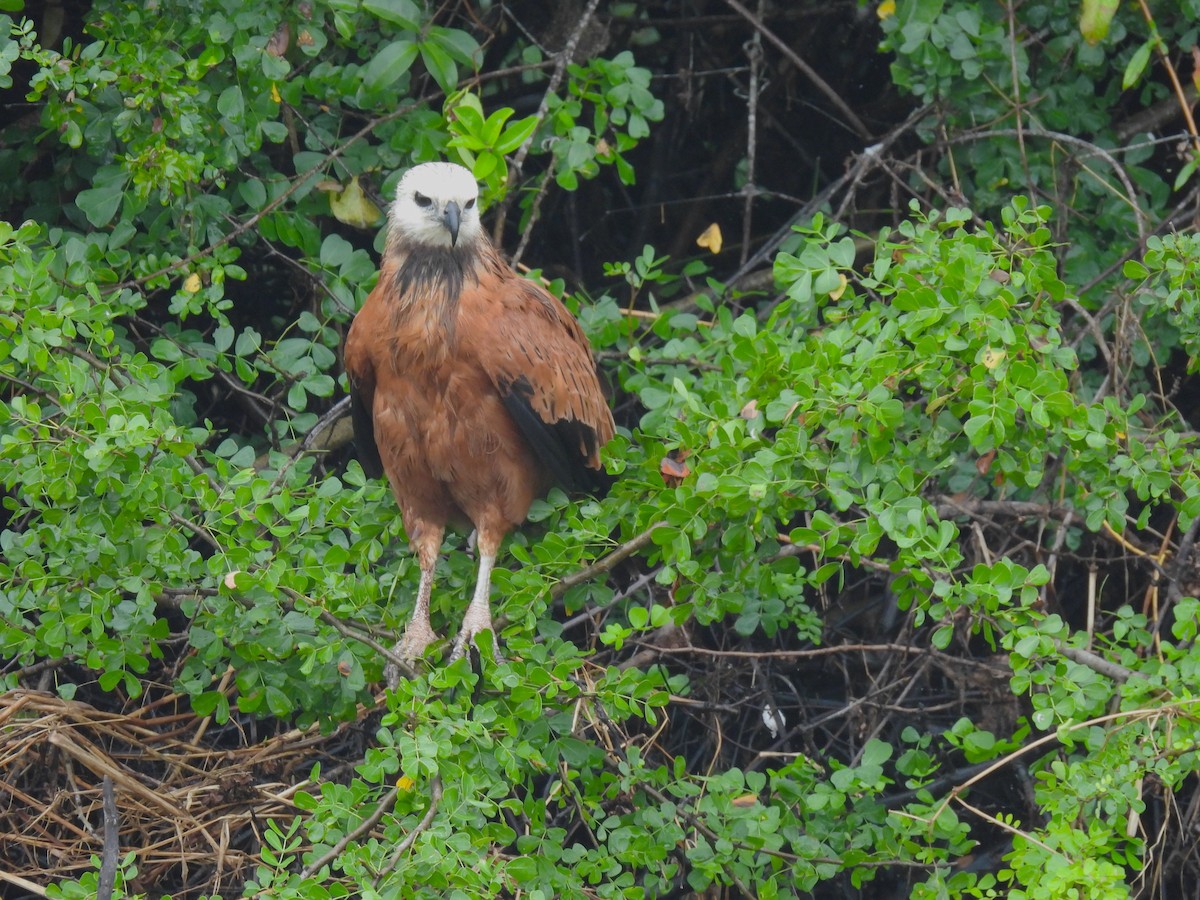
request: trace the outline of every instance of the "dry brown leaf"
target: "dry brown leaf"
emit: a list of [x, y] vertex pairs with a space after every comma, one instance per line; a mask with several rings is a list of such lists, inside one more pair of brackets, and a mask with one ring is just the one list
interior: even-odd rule
[[665, 456], [660, 464], [660, 472], [665, 482], [669, 485], [674, 486], [680, 483], [690, 474], [690, 469], [682, 459], [678, 459], [671, 456]]
[[285, 21], [277, 27], [266, 45], [266, 52], [271, 55], [277, 57], [283, 57], [287, 52], [290, 42], [290, 24]]

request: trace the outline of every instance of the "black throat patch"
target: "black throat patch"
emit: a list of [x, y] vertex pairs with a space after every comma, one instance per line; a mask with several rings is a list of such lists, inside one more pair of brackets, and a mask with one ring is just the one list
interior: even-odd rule
[[480, 255], [476, 249], [460, 247], [450, 249], [418, 246], [409, 252], [396, 268], [392, 285], [394, 296], [444, 306], [446, 313], [451, 314], [467, 280], [478, 283]]

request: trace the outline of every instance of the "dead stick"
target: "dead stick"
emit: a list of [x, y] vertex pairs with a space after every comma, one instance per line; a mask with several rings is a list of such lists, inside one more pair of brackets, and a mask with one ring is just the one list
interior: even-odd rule
[[112, 778], [106, 774], [103, 778], [103, 846], [97, 884], [97, 900], [111, 900], [115, 883], [119, 857], [119, 820], [115, 802], [114, 790]]

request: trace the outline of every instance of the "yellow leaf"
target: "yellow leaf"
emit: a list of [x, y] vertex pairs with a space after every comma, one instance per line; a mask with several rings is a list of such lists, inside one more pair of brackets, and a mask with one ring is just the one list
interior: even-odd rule
[[844, 292], [848, 284], [848, 280], [844, 274], [839, 273], [839, 286], [829, 293], [830, 299], [834, 301], [838, 300]]
[[276, 103], [281, 103], [282, 99], [280, 93], [276, 84], [272, 82], [271, 89], [271, 96], [272, 100]]
[[331, 210], [338, 220], [354, 227], [368, 229], [380, 221], [382, 214], [378, 207], [367, 198], [360, 185], [356, 175], [340, 193], [330, 193], [329, 198]]
[[401, 791], [411, 791], [415, 785], [414, 779], [404, 775], [397, 780], [396, 785]]
[[990, 370], [995, 368], [1003, 361], [1006, 356], [1005, 350], [988, 347], [984, 352], [982, 358], [982, 362], [985, 367]]
[[696, 240], [697, 245], [703, 248], [710, 250], [713, 254], [717, 254], [721, 251], [723, 243], [723, 238], [721, 230], [717, 223], [713, 223], [708, 226]]
[[896, 5], [895, 0], [883, 0], [878, 6], [876, 10], [876, 16], [882, 21], [896, 14]]
[[199, 273], [192, 273], [185, 278], [183, 285], [183, 290], [188, 293], [196, 293], [201, 289], [202, 283]]
[[933, 397], [927, 404], [925, 410], [927, 416], [934, 417], [940, 409], [953, 397], [953, 394], [944, 394], [944, 395]]
[[1111, 22], [1119, 6], [1119, 0], [1082, 0], [1079, 23], [1080, 31], [1088, 44], [1095, 45], [1101, 41], [1107, 36]]

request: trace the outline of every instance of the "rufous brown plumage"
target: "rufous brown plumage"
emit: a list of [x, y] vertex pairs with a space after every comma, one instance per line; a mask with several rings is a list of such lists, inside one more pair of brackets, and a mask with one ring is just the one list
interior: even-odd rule
[[389, 214], [389, 229], [378, 282], [352, 323], [343, 356], [350, 383], [355, 437], [364, 470], [371, 476], [387, 475], [421, 571], [414, 611], [396, 651], [401, 658], [417, 659], [436, 638], [428, 616], [434, 571], [446, 525], [474, 526], [479, 556], [478, 582], [451, 655], [462, 655], [477, 633], [492, 628], [489, 579], [503, 538], [526, 519], [531, 503], [556, 483], [571, 491], [599, 492], [608, 484], [598, 451], [613, 435], [614, 423], [598, 378], [590, 346], [580, 327], [559, 300], [535, 282], [518, 275], [503, 259], [480, 227], [477, 184], [468, 169], [449, 163], [426, 163], [409, 170], [400, 181]]

